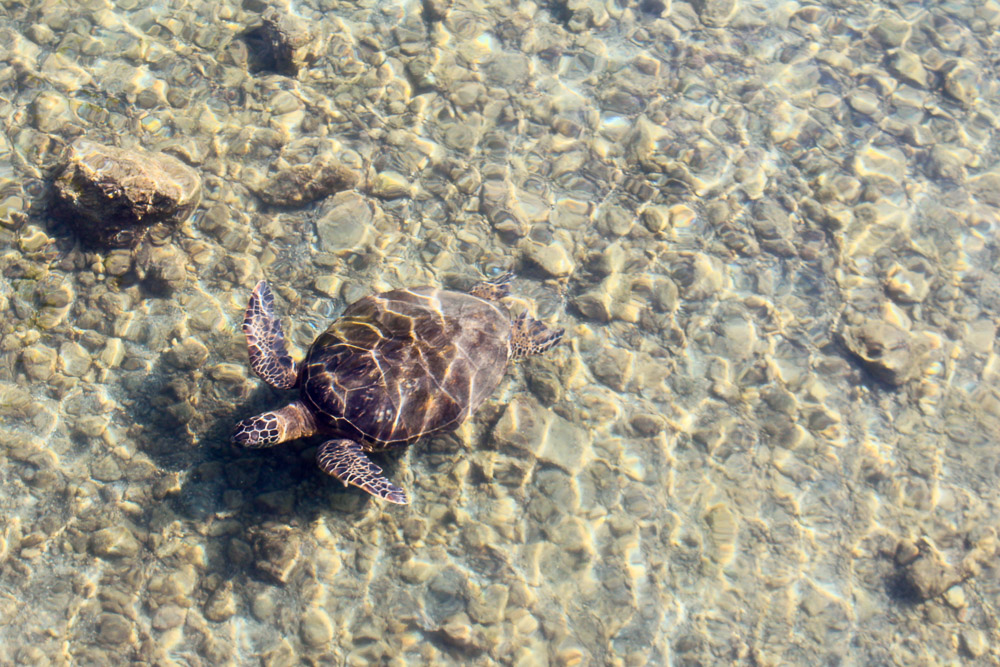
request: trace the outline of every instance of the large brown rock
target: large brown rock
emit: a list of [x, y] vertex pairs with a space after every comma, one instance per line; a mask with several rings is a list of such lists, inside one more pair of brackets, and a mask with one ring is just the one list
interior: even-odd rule
[[153, 153], [140, 149], [125, 149], [104, 145], [82, 138], [73, 142], [66, 150], [63, 165], [54, 182], [55, 214], [71, 223], [83, 241], [92, 246], [118, 248], [135, 246], [153, 225], [177, 226], [189, 216], [200, 200], [201, 185], [198, 173], [174, 157], [161, 153]]

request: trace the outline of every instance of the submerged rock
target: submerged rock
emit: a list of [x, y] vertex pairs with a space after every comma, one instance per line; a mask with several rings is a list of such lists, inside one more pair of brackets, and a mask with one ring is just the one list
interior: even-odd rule
[[256, 567], [275, 581], [282, 584], [287, 582], [291, 572], [298, 560], [300, 553], [300, 538], [290, 527], [279, 525], [270, 525], [259, 528], [252, 533], [253, 548]]
[[912, 336], [909, 332], [887, 321], [869, 320], [859, 325], [847, 327], [842, 333], [842, 338], [848, 350], [858, 358], [867, 369], [880, 379], [894, 386], [899, 386], [920, 375], [930, 346], [924, 341]]
[[98, 631], [97, 635], [98, 639], [102, 644], [114, 646], [125, 644], [131, 642], [133, 638], [132, 626], [127, 619], [116, 613], [102, 613], [98, 620]]
[[320, 608], [310, 608], [303, 614], [300, 625], [300, 635], [304, 644], [313, 648], [320, 648], [329, 643], [333, 638], [334, 630], [328, 614]]
[[981, 81], [981, 74], [973, 64], [963, 61], [953, 61], [946, 64], [943, 85], [945, 92], [953, 98], [965, 104], [969, 104], [975, 100], [979, 93]]
[[325, 252], [341, 253], [360, 249], [373, 235], [374, 213], [370, 204], [364, 197], [355, 192], [344, 192], [336, 195], [323, 204], [326, 209], [316, 223], [316, 227], [320, 248]]
[[54, 182], [55, 205], [53, 213], [71, 223], [82, 240], [91, 245], [115, 248], [133, 247], [142, 239], [153, 225], [162, 224], [174, 227], [184, 221], [200, 201], [200, 178], [196, 172], [175, 158], [161, 153], [151, 153], [141, 149], [125, 149], [104, 145], [85, 139], [78, 139], [69, 146], [64, 156], [64, 164]]
[[222, 585], [213, 592], [205, 606], [204, 614], [207, 619], [214, 622], [222, 622], [227, 620], [235, 614], [237, 610], [236, 603], [233, 592], [233, 585], [231, 581], [225, 581]]
[[950, 588], [964, 579], [963, 573], [945, 561], [943, 557], [929, 540], [921, 539], [916, 543], [905, 539], [896, 544], [895, 561], [902, 574], [908, 592], [920, 600], [927, 600], [943, 594]]
[[431, 22], [436, 22], [444, 20], [446, 18], [451, 7], [451, 0], [423, 0], [423, 5], [424, 17]]
[[184, 624], [187, 612], [185, 609], [174, 604], [168, 604], [157, 609], [152, 619], [151, 624], [154, 629], [162, 631], [177, 627]]
[[739, 8], [737, 0], [696, 0], [691, 3], [703, 24], [710, 27], [721, 27], [727, 25], [732, 19]]
[[546, 275], [558, 278], [570, 275], [575, 268], [573, 260], [566, 248], [557, 241], [547, 245], [529, 241], [523, 244], [523, 254], [527, 260], [540, 268]]
[[762, 247], [775, 254], [788, 257], [794, 255], [796, 250], [792, 240], [795, 235], [794, 225], [787, 211], [773, 200], [765, 199], [755, 203], [753, 208], [754, 214], [750, 222]]
[[493, 435], [494, 443], [501, 449], [527, 452], [542, 462], [553, 465], [575, 475], [588, 463], [592, 456], [592, 436], [585, 430], [523, 396], [515, 396], [507, 406], [494, 428]]
[[296, 165], [280, 171], [273, 175], [256, 193], [266, 203], [273, 206], [288, 207], [296, 207], [305, 205], [339, 191], [351, 189], [357, 184], [359, 176], [354, 171], [345, 166], [328, 159], [320, 159], [310, 163]]
[[114, 526], [97, 531], [91, 536], [90, 543], [91, 550], [95, 555], [105, 558], [132, 558], [137, 555], [141, 547], [140, 543], [135, 539], [129, 530], [121, 526]]
[[920, 88], [927, 88], [929, 83], [929, 76], [921, 61], [919, 56], [909, 51], [899, 50], [890, 63], [890, 69], [897, 78], [907, 84]]
[[187, 271], [184, 254], [173, 245], [157, 246], [147, 243], [142, 246], [136, 253], [134, 266], [137, 275], [151, 293], [161, 295], [169, 295], [183, 287], [187, 279]]
[[291, 15], [281, 15], [273, 7], [263, 15], [261, 24], [245, 31], [242, 36], [248, 47], [248, 65], [252, 72], [267, 71], [288, 76], [296, 76], [300, 69], [314, 62], [320, 53], [322, 44], [305, 20]]

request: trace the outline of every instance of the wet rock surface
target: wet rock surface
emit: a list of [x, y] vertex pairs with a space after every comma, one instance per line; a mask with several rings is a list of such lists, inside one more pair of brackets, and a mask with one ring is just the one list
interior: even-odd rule
[[93, 553], [98, 556], [106, 558], [129, 558], [137, 555], [141, 546], [128, 529], [121, 526], [116, 526], [103, 529], [94, 533], [90, 540], [90, 546]]
[[249, 68], [253, 72], [270, 72], [293, 77], [304, 67], [315, 61], [321, 54], [322, 43], [309, 23], [300, 17], [287, 13], [281, 12], [276, 8], [272, 7], [267, 9], [261, 17], [259, 24], [244, 31], [241, 36], [247, 47]]
[[70, 145], [63, 157], [63, 164], [54, 182], [55, 214], [67, 220], [85, 243], [102, 248], [132, 247], [139, 243], [153, 225], [162, 224], [169, 228], [176, 227], [188, 217], [200, 200], [200, 179], [197, 173], [176, 158], [160, 153], [152, 153], [139, 149], [124, 149], [101, 144], [87, 139], [78, 139]]
[[352, 192], [346, 192], [330, 197], [329, 206], [324, 209], [316, 223], [317, 234], [321, 248], [327, 252], [340, 253], [358, 250], [374, 237], [373, 225], [375, 218], [372, 204], [359, 194]]
[[903, 540], [897, 546], [895, 556], [896, 565], [902, 570], [903, 584], [907, 590], [920, 600], [926, 600], [940, 596], [964, 579], [964, 575], [945, 561], [938, 550], [926, 540], [915, 543], [909, 540]]
[[293, 208], [302, 206], [337, 192], [353, 188], [358, 182], [358, 175], [351, 169], [328, 159], [321, 159], [307, 164], [296, 165], [279, 171], [269, 178], [257, 192], [258, 196], [266, 203], [273, 206]]
[[251, 535], [255, 565], [258, 571], [275, 582], [281, 584], [287, 583], [294, 567], [298, 561], [301, 550], [301, 539], [295, 531], [286, 526], [273, 525], [260, 528]]
[[183, 253], [174, 246], [159, 246], [151, 244], [144, 244], [137, 250], [132, 265], [138, 278], [143, 282], [144, 286], [149, 292], [159, 295], [169, 295], [183, 288], [188, 277], [187, 260]]
[[841, 335], [846, 346], [859, 361], [878, 378], [891, 385], [898, 386], [918, 377], [923, 369], [930, 346], [929, 342], [920, 340], [902, 328], [889, 322], [877, 320], [871, 320], [859, 325], [846, 327]]
[[334, 632], [330, 619], [326, 612], [320, 609], [311, 609], [304, 614], [301, 622], [300, 631], [303, 642], [308, 646], [312, 648], [321, 648], [325, 646], [332, 640]]

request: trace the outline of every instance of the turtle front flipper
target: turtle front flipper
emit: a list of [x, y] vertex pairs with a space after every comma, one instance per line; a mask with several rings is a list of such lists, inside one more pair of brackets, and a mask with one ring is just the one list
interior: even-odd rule
[[389, 482], [382, 474], [382, 469], [368, 458], [358, 442], [347, 439], [337, 439], [324, 442], [317, 451], [317, 463], [322, 470], [340, 480], [345, 486], [352, 485], [362, 489], [372, 495], [397, 504], [409, 504], [405, 491]]
[[288, 441], [313, 435], [317, 429], [315, 420], [311, 411], [301, 401], [295, 401], [282, 408], [244, 419], [238, 422], [231, 438], [233, 443], [250, 448], [261, 448], [270, 447]]
[[511, 341], [512, 357], [521, 357], [529, 355], [542, 353], [559, 343], [564, 333], [564, 329], [549, 329], [544, 323], [528, 317], [523, 313], [513, 320], [511, 331]]
[[274, 312], [274, 300], [267, 281], [260, 281], [252, 292], [243, 323], [242, 329], [246, 336], [251, 368], [259, 377], [273, 387], [281, 389], [290, 389], [296, 386], [298, 379], [298, 367], [287, 350], [281, 325]]
[[510, 294], [510, 284], [516, 276], [513, 272], [507, 272], [493, 279], [478, 283], [469, 290], [469, 294], [488, 301], [498, 301]]

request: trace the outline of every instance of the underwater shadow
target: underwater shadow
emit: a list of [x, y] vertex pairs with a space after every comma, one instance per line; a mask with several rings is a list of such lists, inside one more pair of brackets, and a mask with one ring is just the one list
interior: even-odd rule
[[[136, 443], [160, 471], [159, 478], [151, 481], [153, 500], [169, 508], [167, 519], [179, 520], [204, 537], [204, 554], [207, 570], [230, 580], [242, 579], [275, 584], [272, 561], [281, 561], [282, 543], [304, 540], [310, 526], [320, 518], [347, 525], [371, 521], [372, 504], [380, 501], [325, 474], [315, 463], [316, 448], [327, 438], [317, 436], [262, 449], [246, 449], [229, 442], [232, 432], [239, 419], [282, 405], [294, 398], [294, 392], [275, 390], [261, 382], [243, 396], [246, 385], [241, 380], [239, 393], [228, 390], [224, 381], [211, 378], [210, 374], [174, 368], [163, 354], [150, 371], [132, 379], [126, 387], [134, 408]], [[398, 454], [372, 457], [390, 475], [395, 475], [401, 461]], [[165, 519], [159, 506], [158, 522]], [[153, 521], [152, 506], [148, 518]]]
[[[131, 396], [140, 447], [164, 473], [176, 475], [179, 483], [165, 498], [180, 518], [199, 522], [235, 518], [250, 525], [271, 521], [304, 524], [314, 521], [321, 512], [359, 510], [369, 497], [358, 489], [348, 488], [316, 467], [314, 450], [327, 438], [316, 436], [261, 449], [242, 448], [229, 440], [238, 420], [277, 407], [294, 399], [294, 392], [275, 390], [260, 381], [248, 395], [234, 394], [223, 380], [214, 379], [208, 374], [175, 368], [162, 356], [147, 375], [133, 381]], [[379, 457], [379, 463], [391, 474], [398, 465], [398, 456]]]
[[888, 597], [895, 603], [901, 606], [908, 607], [914, 607], [925, 601], [918, 589], [907, 575], [907, 572], [897, 572], [892, 573], [885, 578], [884, 583], [884, 590]]

